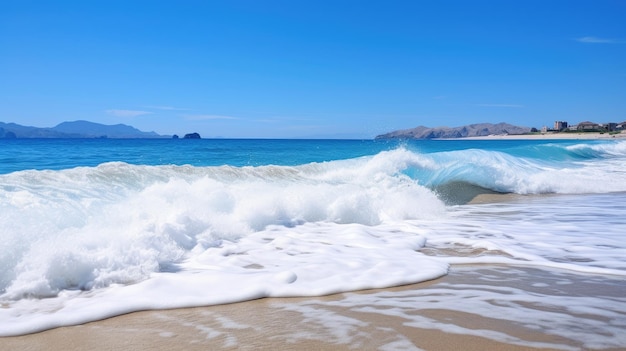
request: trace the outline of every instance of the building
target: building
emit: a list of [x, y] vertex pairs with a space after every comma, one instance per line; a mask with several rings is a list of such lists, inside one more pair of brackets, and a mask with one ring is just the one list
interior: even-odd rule
[[603, 127], [605, 127], [608, 132], [612, 132], [617, 130], [617, 125], [619, 124], [612, 122], [610, 122], [603, 125]]
[[557, 131], [561, 131], [568, 128], [568, 122], [566, 121], [555, 121], [554, 124], [554, 130]]
[[577, 125], [577, 130], [582, 131], [595, 131], [600, 129], [601, 127], [599, 124], [588, 121], [584, 121], [586, 122], [582, 122]]

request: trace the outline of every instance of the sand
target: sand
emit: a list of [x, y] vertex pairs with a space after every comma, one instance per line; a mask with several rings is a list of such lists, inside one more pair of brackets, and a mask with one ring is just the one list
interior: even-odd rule
[[[626, 283], [616, 278], [590, 277], [530, 268], [495, 266], [458, 266], [452, 268], [449, 275], [433, 281], [396, 288], [339, 294], [323, 297], [297, 298], [270, 298], [234, 304], [184, 309], [139, 312], [77, 326], [59, 328], [25, 336], [0, 338], [0, 350], [292, 350], [517, 350], [586, 349], [585, 339], [569, 338], [554, 332], [545, 332], [540, 325], [533, 325], [532, 319], [541, 320], [551, 313], [558, 312], [554, 306], [530, 306], [532, 321], [522, 320], [518, 323], [499, 318], [498, 303], [494, 302], [493, 311], [485, 315], [473, 314], [470, 300], [454, 308], [428, 308], [428, 300], [416, 304], [411, 297], [426, 293], [433, 294], [427, 299], [437, 299], [439, 289], [486, 289], [490, 286], [524, 289], [533, 294], [572, 296], [593, 296], [601, 291], [603, 296], [622, 296]], [[585, 328], [585, 322], [596, 328], [598, 322], [609, 326], [611, 321], [583, 316], [575, 321]], [[617, 350], [626, 345], [615, 346], [614, 339], [611, 346], [598, 349]], [[610, 336], [598, 335], [600, 345], [602, 341]], [[558, 283], [564, 279], [573, 282], [569, 284]]]
[[571, 140], [584, 140], [607, 139], [622, 139], [626, 138], [626, 131], [622, 131], [621, 133], [614, 134], [593, 132], [567, 133], [543, 133], [535, 134], [513, 135], [493, 135], [478, 137], [471, 137], [448, 139], [444, 140], [460, 140], [458, 139], [467, 140]]

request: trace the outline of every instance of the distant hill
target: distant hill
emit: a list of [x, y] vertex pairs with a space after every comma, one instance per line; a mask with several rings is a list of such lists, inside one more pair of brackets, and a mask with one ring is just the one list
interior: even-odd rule
[[52, 128], [54, 130], [63, 133], [85, 135], [89, 137], [100, 137], [105, 136], [111, 138], [157, 138], [162, 136], [154, 132], [144, 132], [130, 126], [124, 124], [106, 125], [85, 121], [75, 121], [73, 122], [64, 122]]
[[0, 138], [159, 138], [170, 137], [160, 135], [154, 132], [144, 132], [130, 126], [122, 124], [112, 125], [107, 125], [86, 121], [75, 121], [71, 122], [64, 122], [52, 128], [43, 128], [28, 126], [24, 126], [13, 123], [6, 123], [0, 122]]
[[53, 130], [49, 128], [40, 128], [28, 126], [23, 126], [18, 124], [12, 123], [6, 123], [0, 122], [0, 138], [59, 138], [68, 137], [63, 133]]
[[517, 126], [505, 123], [492, 124], [490, 123], [482, 123], [478, 124], [473, 124], [465, 126], [449, 128], [450, 127], [440, 127], [432, 128], [421, 126], [412, 129], [400, 130], [376, 136], [376, 139], [427, 139], [450, 138], [458, 138], [497, 135], [510, 134], [522, 134], [530, 132], [530, 128]]

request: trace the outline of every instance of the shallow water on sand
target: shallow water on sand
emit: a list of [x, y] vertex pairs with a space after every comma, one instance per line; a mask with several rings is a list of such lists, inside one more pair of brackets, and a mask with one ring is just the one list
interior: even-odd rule
[[486, 265], [472, 266], [452, 266], [449, 275], [433, 281], [396, 288], [364, 291], [313, 298], [264, 299], [235, 304], [176, 310], [140, 312], [74, 327], [65, 327], [31, 335], [0, 339], [0, 349], [13, 349], [46, 344], [54, 345], [53, 350], [75, 350], [87, 348], [98, 350], [123, 347], [130, 350], [204, 350], [208, 348], [248, 350], [267, 349], [301, 349], [330, 350], [355, 349], [378, 350], [442, 350], [462, 348], [466, 350], [619, 350], [626, 346], [626, 335], [622, 332], [626, 327], [626, 281], [615, 277], [578, 274], [560, 270]]

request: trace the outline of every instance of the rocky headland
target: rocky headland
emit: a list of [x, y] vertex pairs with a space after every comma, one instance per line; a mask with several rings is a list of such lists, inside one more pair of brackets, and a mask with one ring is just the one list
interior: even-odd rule
[[395, 131], [376, 136], [376, 139], [431, 139], [452, 138], [483, 137], [493, 135], [522, 135], [530, 132], [532, 128], [517, 126], [505, 123], [492, 124], [490, 123], [481, 123], [457, 127], [438, 127], [432, 128], [421, 126], [409, 129]]

